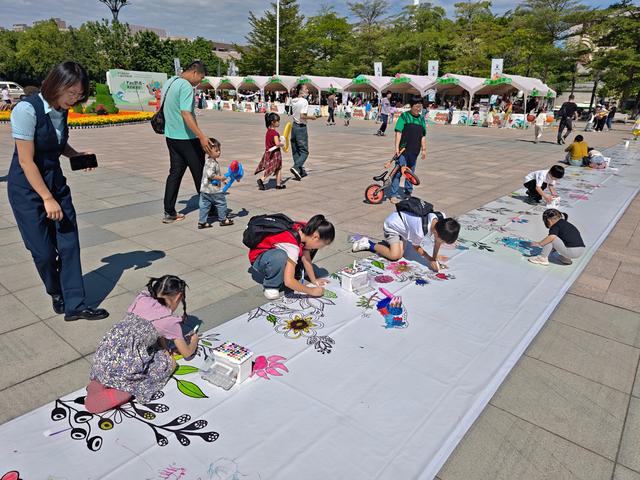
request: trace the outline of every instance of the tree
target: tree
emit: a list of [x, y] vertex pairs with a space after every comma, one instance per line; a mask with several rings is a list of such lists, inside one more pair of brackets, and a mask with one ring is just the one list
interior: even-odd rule
[[589, 32], [593, 37], [597, 46], [595, 51], [593, 60], [589, 66], [596, 72], [601, 73], [605, 88], [600, 92], [618, 96], [622, 100], [635, 96], [633, 110], [635, 114], [640, 108], [640, 7], [635, 6], [630, 0], [624, 0], [598, 13], [599, 17], [590, 26]]
[[[236, 46], [242, 54], [242, 58], [238, 63], [239, 70], [244, 74], [275, 75], [276, 13], [276, 4], [272, 2], [270, 10], [265, 11], [263, 17], [257, 17], [253, 12], [249, 12], [250, 33], [246, 36], [248, 47], [243, 47]], [[307, 40], [302, 37], [302, 30], [304, 18], [300, 13], [297, 0], [280, 0], [280, 73], [287, 75], [303, 74], [305, 65], [300, 63], [300, 59], [306, 57]]]
[[446, 18], [446, 11], [440, 7], [435, 7], [428, 3], [424, 3], [417, 6], [407, 6], [398, 15], [391, 19], [392, 27], [386, 32], [384, 42], [387, 46], [385, 58], [388, 71], [395, 73], [403, 72], [410, 73], [424, 74], [429, 59], [439, 59], [441, 63], [446, 62], [449, 58], [450, 44], [452, 40], [451, 35], [454, 23]]
[[124, 6], [130, 5], [130, 2], [127, 0], [99, 0], [99, 2], [105, 4], [110, 10], [112, 14], [114, 22], [118, 22], [118, 18], [119, 12]]
[[170, 41], [162, 41], [155, 32], [147, 31], [140, 31], [134, 37], [134, 42], [136, 46], [133, 50], [131, 57], [131, 61], [132, 69], [140, 71], [161, 72], [172, 74], [174, 69], [173, 64], [174, 52]]
[[385, 0], [365, 0], [361, 2], [348, 2], [349, 10], [358, 20], [354, 26], [354, 39], [345, 46], [346, 54], [350, 61], [350, 77], [363, 73], [373, 73], [373, 62], [382, 60], [384, 53], [383, 35], [385, 31], [382, 24], [390, 4]]
[[95, 55], [98, 67], [103, 73], [110, 69], [130, 69], [132, 64], [133, 38], [130, 32], [128, 24], [123, 24], [116, 21], [111, 23], [106, 20], [99, 22], [87, 22], [84, 26], [93, 38], [95, 49]]
[[352, 28], [346, 18], [338, 15], [331, 8], [325, 8], [316, 15], [309, 18], [303, 32], [303, 37], [308, 46], [306, 66], [308, 73], [317, 75], [336, 76], [346, 76], [348, 72], [348, 60], [345, 56], [345, 45], [351, 40]]
[[53, 20], [37, 23], [17, 37], [15, 58], [17, 67], [23, 75], [33, 81], [42, 80], [55, 65], [67, 59], [71, 45], [69, 35], [65, 32], [60, 31]]

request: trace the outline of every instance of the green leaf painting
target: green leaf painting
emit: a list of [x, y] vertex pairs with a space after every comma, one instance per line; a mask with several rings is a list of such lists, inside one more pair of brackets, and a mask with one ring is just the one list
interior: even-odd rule
[[331, 290], [325, 289], [324, 292], [324, 298], [335, 299], [337, 298], [337, 294]]
[[275, 325], [277, 321], [277, 317], [275, 315], [271, 314], [270, 314], [266, 316], [267, 321], [268, 321], [274, 325]]
[[375, 260], [374, 260], [371, 262], [372, 266], [373, 266], [382, 270], [385, 270], [385, 266], [384, 265], [381, 261]]
[[189, 397], [194, 398], [208, 398], [196, 384], [192, 382], [180, 379], [175, 379], [177, 383], [177, 386], [180, 392]]
[[175, 372], [174, 371], [174, 375], [187, 375], [193, 373], [199, 372], [199, 368], [193, 366], [187, 365], [179, 365]]

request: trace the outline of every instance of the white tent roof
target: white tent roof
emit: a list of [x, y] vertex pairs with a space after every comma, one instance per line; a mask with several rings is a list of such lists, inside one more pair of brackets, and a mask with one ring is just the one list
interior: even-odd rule
[[238, 85], [238, 90], [248, 90], [257, 91], [263, 89], [271, 77], [265, 76], [249, 75], [242, 78], [242, 81]]
[[221, 78], [218, 87], [219, 89], [230, 90], [237, 90], [239, 85], [240, 85], [245, 77], [235, 76], [226, 76]]
[[298, 79], [297, 83], [307, 83], [313, 90], [322, 91], [330, 91], [332, 90], [341, 91], [352, 80], [338, 77], [328, 77], [307, 75], [303, 75]]
[[217, 89], [218, 85], [220, 82], [221, 77], [207, 76], [206, 76], [203, 81], [202, 83], [208, 83], [212, 88]]
[[351, 92], [381, 92], [383, 87], [392, 80], [392, 77], [382, 76], [378, 77], [369, 75], [359, 75], [353, 79], [346, 85], [344, 87], [344, 91]]
[[436, 82], [435, 88], [438, 93], [450, 95], [459, 95], [465, 92], [465, 91], [472, 95], [481, 87], [485, 79], [476, 77], [448, 73], [438, 78]]
[[516, 75], [505, 74], [503, 73], [496, 78], [484, 80], [483, 85], [476, 93], [479, 94], [504, 94], [514, 90], [522, 91], [527, 96], [545, 96], [549, 95], [554, 98], [555, 92], [551, 89], [539, 79], [531, 77], [527, 77]]
[[278, 75], [274, 75], [267, 78], [264, 89], [269, 92], [276, 91], [284, 91], [289, 92], [296, 85], [298, 78], [294, 76]]
[[406, 74], [397, 74], [396, 76], [391, 78], [392, 79], [382, 86], [382, 91], [390, 91], [396, 93], [412, 93], [420, 95], [424, 95], [424, 93], [435, 85], [436, 78], [431, 76], [422, 76]]

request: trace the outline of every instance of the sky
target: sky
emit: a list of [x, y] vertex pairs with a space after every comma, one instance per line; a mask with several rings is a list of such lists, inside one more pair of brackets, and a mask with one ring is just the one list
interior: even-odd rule
[[[130, 4], [122, 9], [119, 18], [121, 22], [165, 29], [171, 35], [191, 37], [199, 36], [216, 41], [245, 44], [245, 35], [249, 32], [248, 12], [252, 11], [259, 16], [269, 7], [270, 0], [132, 0]], [[111, 13], [105, 5], [96, 0], [0, 0], [0, 26], [10, 28], [15, 23], [25, 23], [30, 26], [34, 21], [57, 17], [76, 27], [89, 20], [99, 20], [103, 18], [111, 18]], [[344, 15], [348, 14], [347, 2], [334, 0], [299, 0], [302, 14], [308, 16], [316, 14], [321, 4], [332, 6], [337, 12]], [[505, 0], [493, 0], [493, 10], [499, 13], [515, 6], [516, 2]], [[433, 0], [431, 4], [443, 6], [451, 16], [453, 12], [453, 4], [460, 0]], [[413, 0], [390, 0], [393, 13], [398, 11], [407, 4], [412, 4]], [[593, 7], [603, 7], [615, 2], [604, 0], [583, 0], [584, 4]]]

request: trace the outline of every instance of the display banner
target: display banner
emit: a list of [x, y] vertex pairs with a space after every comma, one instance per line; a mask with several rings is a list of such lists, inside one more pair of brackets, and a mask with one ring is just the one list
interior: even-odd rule
[[126, 110], [144, 110], [144, 106], [151, 102], [155, 105], [156, 99], [155, 94], [156, 90], [161, 90], [167, 79], [166, 73], [132, 71], [116, 69], [107, 70], [106, 78], [109, 89], [117, 107]]

